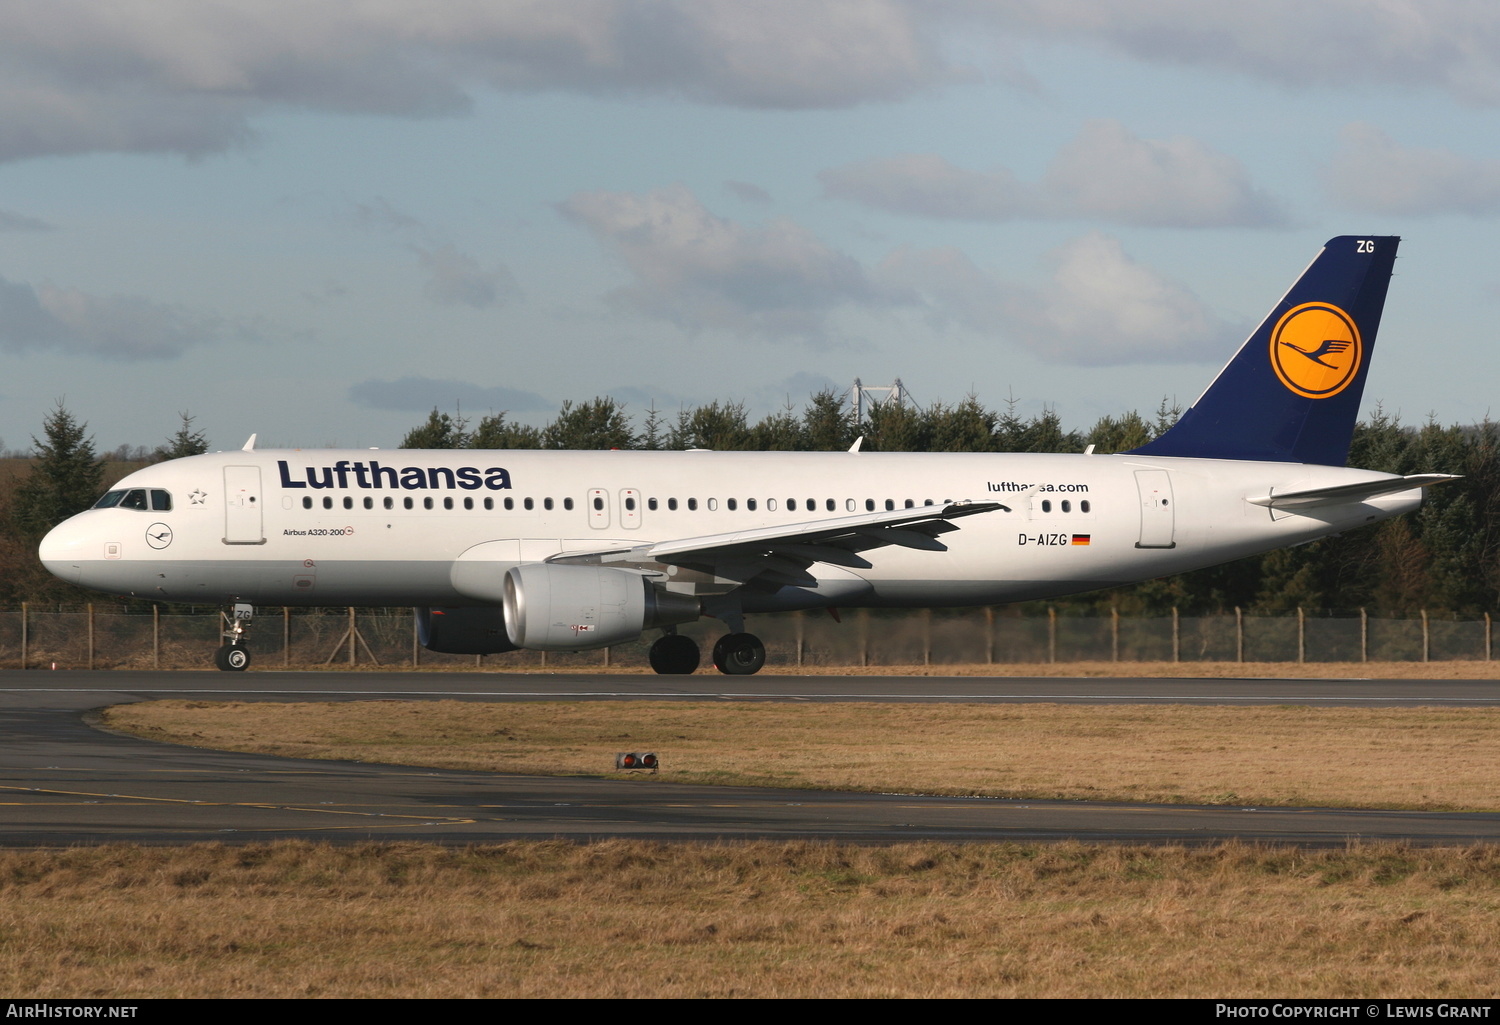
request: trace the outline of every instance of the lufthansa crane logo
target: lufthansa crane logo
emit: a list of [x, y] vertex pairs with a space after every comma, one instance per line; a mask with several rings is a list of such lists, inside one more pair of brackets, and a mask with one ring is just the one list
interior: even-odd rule
[[1270, 335], [1270, 362], [1279, 379], [1288, 389], [1301, 396], [1314, 399], [1329, 398], [1342, 392], [1355, 377], [1361, 365], [1363, 353], [1359, 330], [1352, 318], [1343, 309], [1328, 303], [1315, 302], [1299, 305], [1284, 315]]
[[163, 523], [157, 522], [146, 529], [146, 540], [149, 546], [154, 549], [163, 549], [170, 545], [173, 535], [170, 527]]

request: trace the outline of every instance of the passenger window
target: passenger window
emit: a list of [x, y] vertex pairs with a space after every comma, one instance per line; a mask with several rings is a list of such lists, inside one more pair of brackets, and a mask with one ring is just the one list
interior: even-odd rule
[[331, 496], [325, 496], [323, 499], [323, 506], [325, 510], [333, 508], [333, 500]]
[[443, 500], [443, 508], [446, 510], [452, 510], [454, 507], [454, 503], [452, 497], [445, 497]]
[[1071, 504], [1069, 500], [1063, 500], [1061, 503], [1061, 510], [1063, 513], [1067, 513], [1071, 512]]
[[696, 511], [697, 507], [697, 502], [696, 498], [689, 498], [687, 501], [687, 507], [689, 511]]
[[852, 512], [856, 511], [856, 503], [854, 499], [848, 498], [845, 503], [847, 511]]
[[363, 507], [368, 510], [373, 508], [374, 503], [372, 497], [365, 497], [363, 500]]
[[347, 496], [343, 500], [343, 507], [346, 509], [353, 509], [353, 497]]
[[403, 501], [403, 505], [406, 510], [411, 510], [414, 506], [414, 500], [410, 497], [405, 497]]
[[534, 510], [534, 499], [528, 497], [523, 500], [523, 506], [525, 510], [530, 511]]
[[875, 501], [872, 499], [867, 499], [865, 504], [867, 511], [875, 511]]
[[733, 511], [737, 510], [737, 501], [734, 497], [727, 500], [727, 506], [728, 510]]
[[773, 498], [767, 500], [767, 510], [773, 512], [777, 510], [777, 501]]
[[707, 500], [707, 507], [709, 511], [716, 511], [718, 506], [716, 498], [711, 498]]
[[893, 499], [885, 499], [885, 508], [887, 511], [891, 511], [895, 509], [895, 504]]
[[150, 494], [151, 498], [151, 506], [153, 511], [171, 511], [172, 506], [170, 493], [162, 490], [153, 489]]
[[303, 509], [311, 509], [313, 506], [313, 499], [309, 496], [304, 496], [302, 500]]
[[570, 497], [566, 497], [563, 501], [564, 510], [570, 511], [574, 509], [574, 500]]
[[647, 506], [650, 511], [658, 511], [658, 498], [653, 497], [648, 499]]
[[493, 510], [494, 506], [494, 502], [493, 498], [487, 497], [483, 501], [483, 508], [486, 510]]
[[465, 510], [471, 510], [474, 508], [473, 504], [473, 500], [470, 496], [463, 499], [463, 506]]
[[1051, 505], [1050, 500], [1042, 500], [1041, 507], [1042, 512], [1047, 513], [1051, 513]]
[[669, 498], [667, 503], [669, 511], [676, 511], [678, 508], [678, 500], [675, 498]]
[[554, 508], [554, 500], [549, 497], [544, 499], [543, 503], [544, 509], [549, 511]]
[[750, 498], [745, 501], [748, 511], [755, 511], [757, 508], [757, 500], [753, 498]]
[[907, 499], [904, 503], [904, 507], [909, 509], [914, 507], [915, 504], [913, 499]]
[[423, 498], [423, 508], [426, 510], [430, 510], [434, 508], [434, 500], [430, 497]]
[[394, 499], [388, 496], [383, 499], [383, 509], [390, 510], [394, 508]]
[[634, 497], [627, 496], [625, 500], [625, 507], [627, 511], [635, 511], [636, 507], [636, 501]]
[[504, 498], [504, 509], [508, 511], [513, 511], [514, 507], [514, 499], [510, 497]]
[[830, 512], [836, 511], [836, 502], [833, 498], [826, 499], [826, 510]]
[[1091, 509], [1090, 503], [1087, 499], [1080, 502], [1080, 511], [1083, 513], [1089, 513]]
[[797, 507], [796, 499], [792, 498], [789, 498], [786, 503], [787, 511], [796, 511]]
[[595, 496], [592, 501], [593, 507], [595, 511], [602, 511], [604, 507], [603, 497]]

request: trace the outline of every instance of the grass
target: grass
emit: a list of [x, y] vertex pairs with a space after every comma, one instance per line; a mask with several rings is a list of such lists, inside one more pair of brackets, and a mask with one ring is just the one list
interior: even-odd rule
[[531, 774], [610, 775], [616, 751], [653, 750], [662, 758], [661, 781], [1051, 799], [1500, 811], [1500, 709], [1125, 706], [734, 702], [537, 702], [511, 703], [374, 701], [294, 704], [161, 701], [118, 706], [103, 713], [105, 726], [153, 739], [204, 747], [292, 756]]
[[587, 845], [527, 842], [458, 850], [411, 844], [339, 848], [292, 842], [263, 847], [105, 848], [0, 852], [0, 988], [14, 998], [59, 997], [1288, 997], [1496, 997], [1492, 927], [1500, 907], [1500, 851], [1489, 848], [1429, 850], [1384, 845], [1315, 852], [1228, 844], [1213, 848], [914, 844], [861, 848], [824, 844], [660, 845], [617, 840]]

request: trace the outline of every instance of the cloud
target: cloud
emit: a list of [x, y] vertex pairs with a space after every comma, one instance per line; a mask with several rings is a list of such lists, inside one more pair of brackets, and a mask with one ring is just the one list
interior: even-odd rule
[[417, 256], [418, 264], [428, 277], [423, 291], [432, 301], [447, 305], [465, 305], [478, 309], [499, 305], [519, 297], [521, 290], [510, 270], [503, 263], [490, 270], [484, 269], [475, 257], [460, 250], [440, 232], [419, 219], [396, 208], [382, 197], [376, 196], [371, 202], [354, 204], [352, 214], [353, 223], [363, 229], [385, 231], [413, 240], [407, 246]]
[[880, 274], [919, 290], [933, 312], [983, 332], [1001, 334], [1049, 362], [1093, 366], [1220, 359], [1233, 340], [1229, 330], [1186, 287], [1127, 257], [1117, 239], [1094, 232], [1064, 245], [1050, 255], [1051, 277], [1038, 288], [1001, 280], [976, 267], [965, 255], [953, 249], [921, 250], [900, 248], [882, 263]]
[[10, 231], [21, 232], [43, 232], [55, 230], [54, 226], [47, 222], [37, 218], [0, 209], [0, 232]]
[[216, 341], [231, 333], [243, 338], [249, 333], [245, 328], [229, 331], [222, 320], [133, 296], [102, 297], [46, 284], [36, 286], [0, 278], [0, 349], [13, 352], [49, 350], [121, 361], [175, 358], [194, 345]]
[[881, 306], [895, 298], [871, 282], [860, 263], [828, 246], [805, 228], [786, 218], [776, 218], [755, 229], [712, 215], [688, 188], [680, 184], [645, 194], [602, 192], [577, 193], [559, 206], [560, 211], [586, 228], [631, 271], [635, 283], [610, 293], [610, 301], [645, 314], [665, 318], [689, 330], [720, 328], [746, 334], [821, 336], [828, 314], [845, 305]]
[[533, 92], [559, 90], [607, 96], [638, 92], [750, 108], [806, 109], [894, 99], [954, 78], [929, 15], [901, 0], [756, 0], [581, 0], [577, 2], [432, 0], [422, 3], [309, 4], [287, 0], [123, 0], [103, 5], [87, 0], [10, 0], [0, 13], [0, 160], [95, 151], [158, 151], [199, 156], [246, 143], [254, 115], [277, 107], [405, 117], [454, 115], [468, 110], [475, 89]]
[[1500, 160], [1466, 157], [1447, 150], [1404, 149], [1374, 126], [1358, 122], [1345, 127], [1340, 135], [1340, 147], [1324, 172], [1324, 184], [1333, 201], [1349, 209], [1385, 214], [1422, 215], [1455, 213], [1481, 217], [1500, 212]]
[[433, 301], [445, 304], [467, 305], [476, 308], [485, 308], [520, 294], [512, 274], [504, 266], [492, 271], [485, 271], [473, 257], [459, 251], [449, 242], [429, 249], [419, 245], [411, 247], [418, 255], [420, 263], [429, 276], [425, 292]]
[[725, 183], [726, 189], [732, 194], [743, 201], [762, 204], [771, 202], [771, 196], [766, 190], [751, 183], [730, 180]]
[[965, 19], [1002, 36], [1018, 35], [1098, 45], [1145, 62], [1232, 71], [1289, 86], [1357, 89], [1374, 84], [1407, 88], [1417, 86], [1442, 89], [1466, 101], [1486, 105], [1500, 104], [1500, 7], [1463, 0], [1322, 0], [1261, 0], [1252, 4], [1209, 4], [1191, 0], [1009, 0], [1005, 4], [978, 0], [952, 0], [942, 6], [944, 16]]
[[424, 413], [436, 408], [444, 410], [456, 408], [476, 413], [495, 411], [520, 412], [554, 409], [556, 404], [535, 393], [502, 386], [483, 386], [470, 382], [407, 376], [394, 380], [369, 380], [351, 385], [348, 392], [351, 400], [358, 405], [373, 409]]
[[1134, 136], [1115, 120], [1092, 120], [1058, 154], [1038, 184], [1023, 183], [1006, 167], [983, 172], [958, 168], [936, 155], [907, 155], [871, 160], [820, 173], [827, 194], [893, 212], [948, 219], [987, 220], [1091, 218], [1132, 225], [1183, 227], [1263, 226], [1281, 222], [1281, 213], [1266, 195], [1252, 187], [1240, 163], [1187, 137], [1148, 141]]

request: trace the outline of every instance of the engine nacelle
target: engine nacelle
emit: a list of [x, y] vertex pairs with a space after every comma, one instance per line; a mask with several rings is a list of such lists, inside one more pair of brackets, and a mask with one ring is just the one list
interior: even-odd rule
[[701, 612], [695, 597], [656, 589], [643, 575], [626, 570], [590, 565], [562, 565], [533, 563], [508, 569], [504, 583], [504, 616], [506, 632], [512, 644], [529, 649], [569, 651], [603, 647], [635, 640], [646, 629], [697, 620]]
[[435, 652], [470, 655], [496, 654], [516, 650], [516, 645], [508, 640], [502, 608], [490, 606], [486, 607], [446, 607], [418, 608], [414, 610], [418, 620], [418, 639], [424, 647]]

